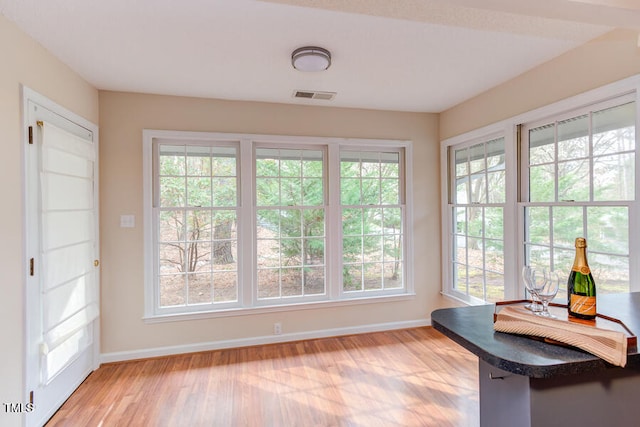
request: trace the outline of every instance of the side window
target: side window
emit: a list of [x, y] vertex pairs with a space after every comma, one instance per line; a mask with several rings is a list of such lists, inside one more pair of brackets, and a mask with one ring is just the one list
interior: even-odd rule
[[587, 237], [589, 260], [600, 293], [629, 292], [630, 226], [630, 212], [635, 199], [636, 168], [635, 164], [636, 152], [635, 142], [636, 102], [623, 102], [616, 105], [597, 106], [555, 120], [527, 126], [523, 129], [523, 161], [524, 187], [525, 263], [550, 268], [568, 275], [574, 257], [574, 241], [576, 237]]
[[472, 298], [492, 302], [503, 300], [505, 295], [504, 246], [505, 235], [504, 224], [506, 193], [506, 173], [504, 137], [463, 146], [450, 148], [450, 164], [451, 199], [449, 207], [453, 233], [451, 237], [452, 254], [450, 267], [453, 279], [452, 288], [454, 292], [465, 298]]

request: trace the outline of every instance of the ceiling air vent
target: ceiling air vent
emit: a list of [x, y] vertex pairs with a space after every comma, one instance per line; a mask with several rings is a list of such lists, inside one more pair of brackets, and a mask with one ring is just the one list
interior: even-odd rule
[[295, 90], [292, 97], [299, 98], [313, 99], [324, 100], [329, 100], [327, 101], [333, 100], [336, 95], [336, 92], [309, 91]]

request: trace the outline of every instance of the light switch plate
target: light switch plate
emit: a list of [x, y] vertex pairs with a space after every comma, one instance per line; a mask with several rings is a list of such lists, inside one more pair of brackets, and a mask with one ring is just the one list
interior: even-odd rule
[[123, 228], [134, 228], [135, 226], [135, 216], [133, 215], [121, 215], [120, 218], [120, 227]]

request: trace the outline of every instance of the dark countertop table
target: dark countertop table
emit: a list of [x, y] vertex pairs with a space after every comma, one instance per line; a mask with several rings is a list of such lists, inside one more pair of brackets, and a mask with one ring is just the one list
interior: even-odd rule
[[[530, 338], [493, 331], [493, 316], [495, 305], [461, 307], [436, 310], [430, 315], [433, 327], [489, 364], [505, 371], [533, 378], [550, 378], [563, 375], [576, 375], [603, 371], [613, 366], [595, 356], [577, 349], [544, 343]], [[598, 313], [620, 319], [637, 336], [640, 332], [640, 291], [635, 293], [603, 295], [597, 297]], [[628, 356], [626, 368], [640, 369], [640, 354], [635, 348]]]

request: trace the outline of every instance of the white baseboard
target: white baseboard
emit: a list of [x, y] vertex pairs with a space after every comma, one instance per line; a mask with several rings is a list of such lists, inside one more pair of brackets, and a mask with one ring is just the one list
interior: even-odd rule
[[247, 338], [198, 343], [173, 346], [160, 347], [128, 351], [102, 353], [100, 357], [101, 363], [108, 363], [165, 356], [206, 351], [278, 343], [337, 336], [367, 333], [427, 326], [431, 325], [430, 319], [421, 319], [421, 320], [397, 322], [331, 329], [263, 336]]

